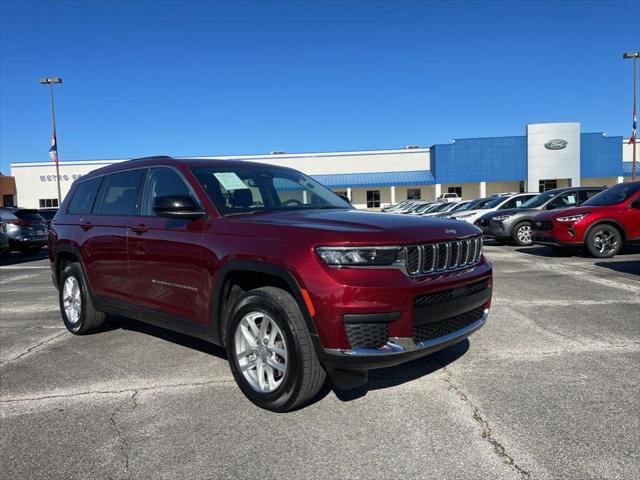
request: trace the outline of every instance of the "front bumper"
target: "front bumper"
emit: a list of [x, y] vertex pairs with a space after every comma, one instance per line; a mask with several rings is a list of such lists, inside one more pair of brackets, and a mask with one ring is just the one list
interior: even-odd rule
[[499, 221], [491, 220], [486, 233], [489, 236], [499, 240], [507, 240], [511, 239], [511, 223], [507, 224], [503, 221]]
[[533, 242], [537, 244], [548, 245], [554, 245], [571, 248], [582, 247], [586, 226], [580, 223], [565, 223], [547, 219], [535, 220], [532, 223], [533, 228], [532, 233]]
[[361, 348], [349, 349], [324, 349], [320, 356], [322, 363], [336, 387], [344, 389], [357, 387], [366, 383], [368, 379], [368, 370], [395, 366], [406, 362], [432, 354], [462, 341], [481, 328], [486, 322], [489, 312], [489, 307], [483, 309], [481, 316], [477, 320], [463, 328], [437, 338], [416, 342], [413, 338], [401, 337], [390, 338], [384, 346], [374, 349]]
[[47, 243], [47, 237], [21, 237], [19, 238], [10, 238], [9, 243], [10, 247], [14, 249], [19, 249], [37, 247], [44, 247]]

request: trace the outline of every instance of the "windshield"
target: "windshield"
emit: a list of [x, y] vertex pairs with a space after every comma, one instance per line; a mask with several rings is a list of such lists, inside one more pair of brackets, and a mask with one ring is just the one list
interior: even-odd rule
[[449, 208], [449, 212], [456, 212], [464, 210], [471, 202], [467, 201], [462, 203], [452, 204], [454, 205], [450, 210]]
[[487, 203], [484, 205], [483, 209], [487, 209], [494, 208], [498, 206], [504, 202], [511, 197], [504, 196], [500, 196], [492, 199]]
[[430, 213], [446, 211], [448, 208], [452, 208], [449, 206], [452, 204], [448, 203], [444, 203], [440, 204], [437, 204], [430, 212]]
[[540, 194], [521, 204], [519, 208], [536, 208], [542, 206], [561, 192], [562, 191], [552, 190]]
[[226, 215], [272, 211], [281, 211], [323, 209], [353, 209], [350, 204], [313, 179], [295, 170], [254, 164], [214, 167], [192, 167], [193, 173], [221, 214]]
[[468, 203], [463, 207], [455, 211], [460, 212], [475, 209], [477, 205], [479, 205], [485, 201], [487, 199], [475, 199], [477, 200], [473, 200]]
[[634, 184], [619, 184], [611, 187], [601, 192], [590, 199], [583, 203], [583, 206], [597, 206], [614, 205], [626, 201], [634, 194], [640, 190], [640, 183]]

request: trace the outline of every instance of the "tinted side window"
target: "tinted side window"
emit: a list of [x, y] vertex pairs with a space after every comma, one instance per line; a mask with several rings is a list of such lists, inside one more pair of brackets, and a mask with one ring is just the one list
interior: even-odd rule
[[572, 207], [577, 205], [578, 201], [578, 191], [570, 191], [562, 194], [558, 196], [551, 201], [547, 207], [549, 209], [567, 208]]
[[148, 216], [155, 215], [153, 208], [153, 200], [157, 197], [177, 195], [182, 196], [189, 196], [197, 200], [192, 194], [190, 190], [182, 178], [177, 172], [170, 168], [153, 168], [149, 170], [147, 178], [143, 204], [143, 215]]
[[17, 218], [11, 211], [4, 209], [0, 209], [0, 219], [3, 220], [14, 220]]
[[581, 202], [581, 204], [588, 200], [596, 195], [602, 191], [600, 190], [583, 190], [579, 192], [580, 204]]
[[106, 215], [116, 215], [129, 216], [138, 215], [140, 210], [138, 202], [141, 183], [145, 173], [144, 169], [135, 170], [116, 173], [109, 176], [102, 201], [102, 205], [100, 213]]
[[102, 178], [103, 177], [97, 177], [91, 179], [79, 182], [71, 199], [67, 211], [70, 214], [87, 214], [91, 212]]

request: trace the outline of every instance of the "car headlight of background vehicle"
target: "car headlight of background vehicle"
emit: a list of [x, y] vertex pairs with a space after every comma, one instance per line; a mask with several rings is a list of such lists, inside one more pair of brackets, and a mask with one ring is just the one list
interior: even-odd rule
[[471, 217], [475, 214], [474, 213], [470, 213], [468, 214], [464, 214], [458, 215], [452, 218], [459, 219], [466, 219]]
[[402, 248], [396, 246], [382, 247], [317, 247], [316, 251], [319, 257], [327, 264], [333, 266], [387, 266], [404, 264], [404, 260], [401, 256]]
[[513, 216], [513, 214], [507, 214], [503, 215], [499, 215], [492, 217], [492, 220], [501, 221], [505, 220]]
[[583, 213], [581, 214], [572, 215], [568, 216], [558, 217], [555, 219], [560, 222], [566, 223], [570, 223], [577, 222], [589, 215], [589, 213]]

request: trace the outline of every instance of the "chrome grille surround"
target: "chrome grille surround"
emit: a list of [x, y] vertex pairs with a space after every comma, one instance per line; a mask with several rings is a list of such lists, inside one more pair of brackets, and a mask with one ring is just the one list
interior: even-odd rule
[[483, 244], [481, 236], [467, 239], [418, 245], [412, 245], [403, 247], [406, 263], [406, 271], [411, 276], [451, 271], [461, 269], [479, 263], [481, 257]]

